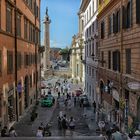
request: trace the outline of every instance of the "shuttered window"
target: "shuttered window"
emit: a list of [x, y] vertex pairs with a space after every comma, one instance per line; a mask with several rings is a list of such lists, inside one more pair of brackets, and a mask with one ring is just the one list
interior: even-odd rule
[[113, 33], [116, 33], [116, 16], [114, 12], [113, 17]]
[[30, 75], [30, 87], [32, 87], [32, 75]]
[[113, 31], [113, 17], [114, 16], [110, 15], [108, 21], [109, 19], [108, 28], [108, 34], [110, 35]]
[[119, 51], [115, 51], [114, 53], [113, 51], [113, 70], [116, 71], [120, 71], [120, 52]]
[[12, 8], [7, 2], [6, 13], [6, 31], [10, 33], [12, 33]]
[[111, 69], [111, 51], [108, 51], [108, 69]]
[[122, 9], [123, 13], [122, 14], [122, 18], [123, 24], [122, 25], [123, 29], [128, 28], [130, 28], [132, 25], [132, 14], [133, 16], [132, 11], [132, 0], [129, 0], [129, 1], [126, 7], [123, 6]]
[[17, 14], [17, 21], [16, 19], [17, 25], [16, 23], [17, 27], [17, 36], [21, 36], [21, 16], [18, 12]]
[[10, 74], [13, 72], [13, 52], [11, 51], [7, 51], [7, 73]]
[[126, 27], [126, 18], [127, 14], [126, 16], [127, 11], [126, 13], [126, 9], [123, 5], [122, 10], [122, 28], [125, 29]]
[[104, 67], [104, 52], [102, 50], [101, 55], [101, 66]]
[[101, 23], [101, 38], [102, 40], [105, 36], [105, 24], [103, 20]]
[[121, 10], [117, 11], [116, 16], [116, 33], [119, 32], [120, 32], [120, 11]]
[[24, 18], [24, 38], [27, 39], [28, 39], [28, 22], [26, 18]]
[[126, 49], [126, 72], [127, 74], [131, 74], [131, 49]]
[[19, 70], [21, 68], [22, 62], [22, 57], [21, 52], [18, 52], [17, 55], [17, 69]]
[[129, 2], [127, 6], [127, 14], [126, 27], [129, 28], [131, 27], [131, 3]]
[[136, 23], [139, 24], [140, 24], [140, 0], [136, 0]]

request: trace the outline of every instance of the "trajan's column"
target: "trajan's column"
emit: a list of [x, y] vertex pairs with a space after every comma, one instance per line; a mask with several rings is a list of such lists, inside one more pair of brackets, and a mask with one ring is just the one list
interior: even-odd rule
[[44, 34], [44, 43], [45, 51], [43, 57], [43, 68], [44, 70], [49, 69], [50, 69], [50, 25], [51, 21], [48, 15], [48, 8], [46, 8], [46, 13], [45, 18], [43, 24], [44, 22], [44, 29], [45, 27]]

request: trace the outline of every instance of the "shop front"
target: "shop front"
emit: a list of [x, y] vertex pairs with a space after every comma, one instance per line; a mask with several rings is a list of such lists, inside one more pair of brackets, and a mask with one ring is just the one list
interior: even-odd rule
[[112, 115], [112, 120], [111, 118], [112, 122], [114, 122], [118, 124], [119, 122], [119, 91], [118, 93], [117, 89], [113, 88], [112, 90], [112, 94], [113, 100], [112, 98], [113, 102], [113, 106]]

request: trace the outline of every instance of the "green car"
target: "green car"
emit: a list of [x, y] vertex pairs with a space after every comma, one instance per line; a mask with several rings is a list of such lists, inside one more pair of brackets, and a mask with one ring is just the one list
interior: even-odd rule
[[44, 98], [41, 100], [41, 107], [49, 107], [53, 106], [54, 102], [54, 97], [53, 96], [49, 96]]

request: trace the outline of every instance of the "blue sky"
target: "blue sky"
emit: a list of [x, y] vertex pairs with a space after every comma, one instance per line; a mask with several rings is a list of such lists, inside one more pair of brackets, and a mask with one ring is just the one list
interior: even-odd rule
[[80, 4], [80, 0], [41, 0], [41, 43], [43, 46], [43, 38], [44, 32], [43, 34], [44, 28], [42, 22], [45, 15], [46, 7], [48, 7], [48, 11], [51, 21], [52, 21], [50, 25], [50, 39], [51, 47], [59, 47], [63, 48], [67, 46], [70, 46], [72, 40], [72, 36], [78, 32], [78, 15], [77, 15], [79, 8]]

